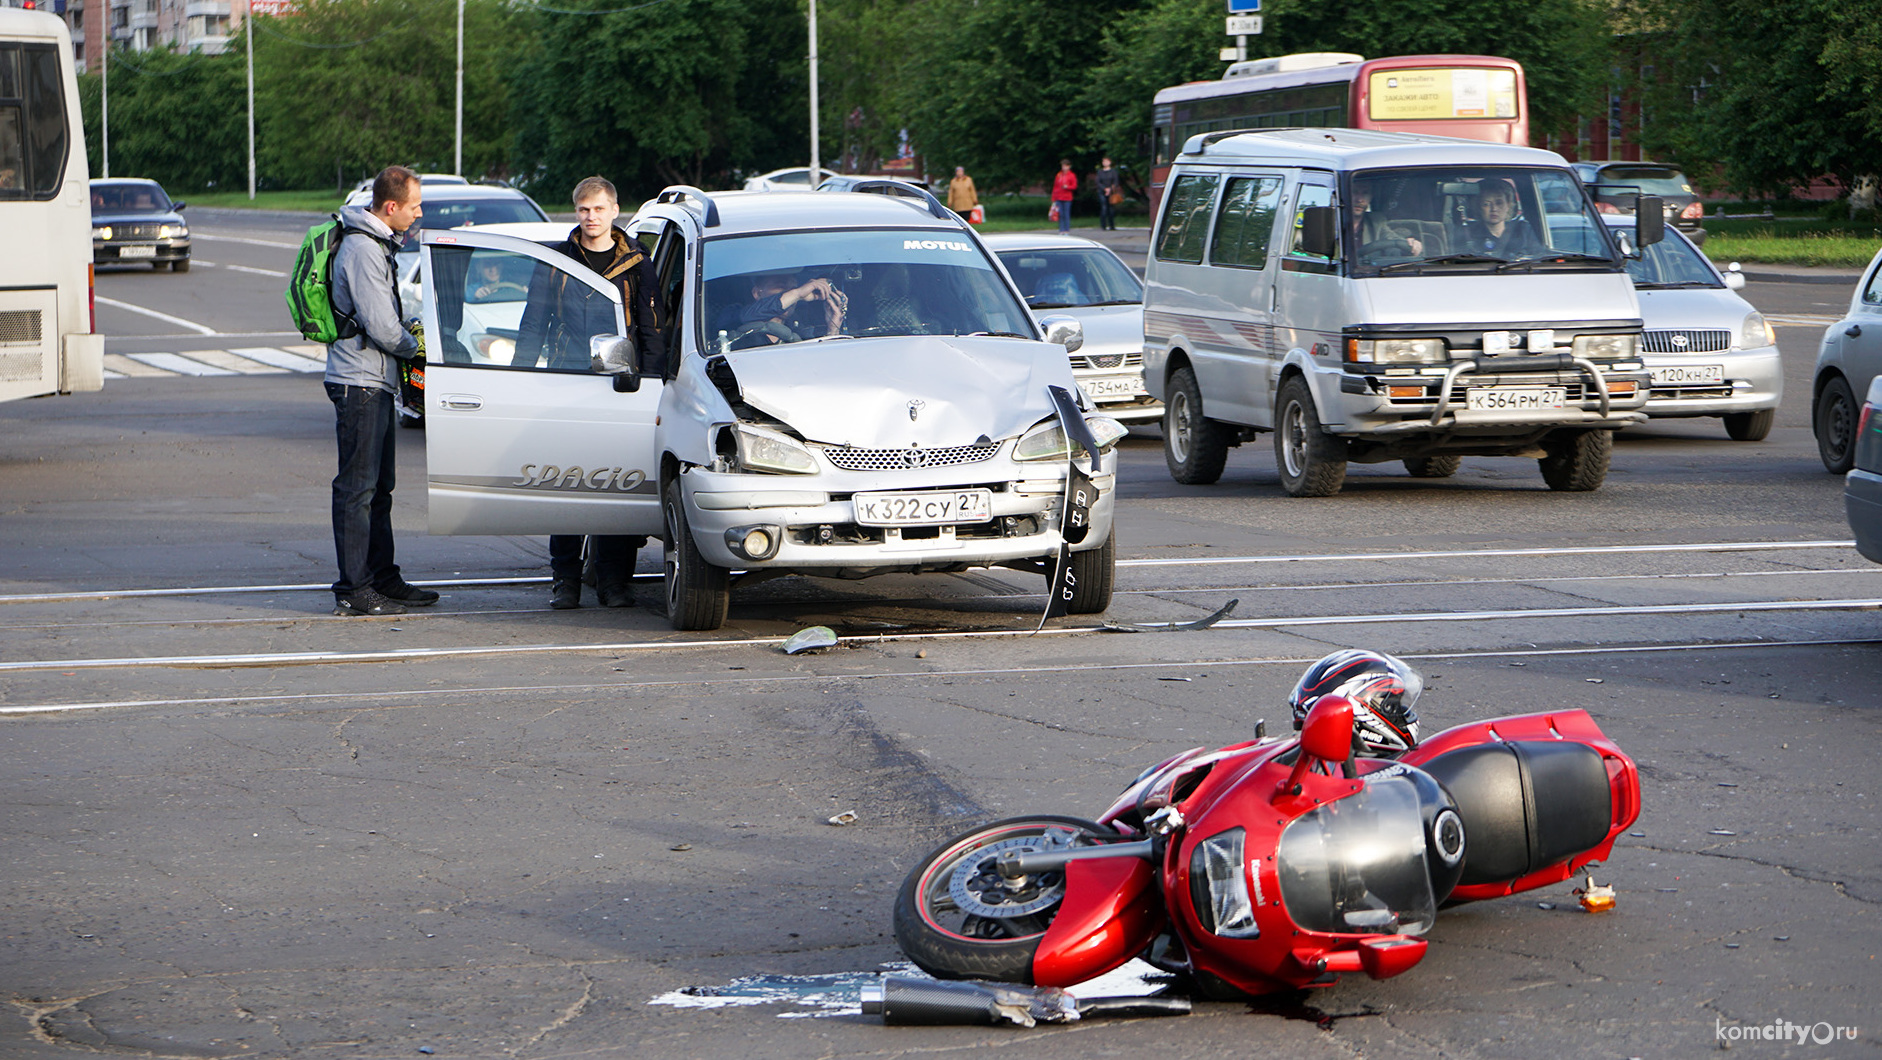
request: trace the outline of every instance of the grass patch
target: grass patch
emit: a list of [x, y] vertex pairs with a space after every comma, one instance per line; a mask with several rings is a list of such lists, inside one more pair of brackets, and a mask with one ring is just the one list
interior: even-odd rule
[[295, 190], [259, 191], [253, 200], [243, 191], [186, 193], [181, 196], [189, 205], [221, 209], [257, 209], [330, 213], [338, 210], [344, 201], [345, 194], [330, 190]]
[[1709, 234], [1703, 251], [1719, 263], [1732, 261], [1847, 268], [1862, 268], [1872, 259], [1881, 239], [1875, 231], [1851, 231], [1826, 227], [1822, 230], [1795, 231], [1791, 225], [1779, 230], [1768, 224], [1745, 231], [1721, 231], [1714, 228], [1712, 218], [1706, 224]]
[[[982, 205], [986, 214], [986, 222], [976, 228], [983, 232], [999, 232], [1054, 229], [1057, 223], [1047, 218], [1051, 203], [1047, 196], [1001, 195], [982, 199]], [[1117, 208], [1116, 220], [1119, 227], [1147, 228], [1150, 222], [1145, 203], [1128, 201]], [[1096, 199], [1087, 197], [1073, 202], [1073, 229], [1097, 228], [1099, 217]]]

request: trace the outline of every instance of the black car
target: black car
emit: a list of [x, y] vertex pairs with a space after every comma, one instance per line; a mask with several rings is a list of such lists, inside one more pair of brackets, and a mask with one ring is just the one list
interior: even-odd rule
[[1664, 201], [1666, 222], [1677, 228], [1696, 245], [1703, 246], [1708, 232], [1702, 227], [1704, 207], [1686, 175], [1678, 168], [1670, 165], [1644, 162], [1600, 161], [1573, 163], [1572, 167], [1584, 184], [1588, 185], [1599, 212], [1611, 214], [1632, 214], [1635, 199], [1641, 194], [1658, 196]]
[[160, 185], [148, 179], [93, 179], [90, 184], [94, 264], [149, 264], [159, 270], [167, 266], [174, 272], [188, 272], [190, 256], [189, 228], [180, 213], [188, 204], [170, 199]]

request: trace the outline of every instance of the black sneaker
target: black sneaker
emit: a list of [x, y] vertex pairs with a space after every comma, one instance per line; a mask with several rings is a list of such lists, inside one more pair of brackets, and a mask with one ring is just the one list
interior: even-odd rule
[[552, 585], [552, 594], [551, 607], [556, 610], [580, 608], [580, 594], [581, 586], [578, 579], [556, 579]]
[[341, 616], [392, 616], [406, 613], [406, 607], [388, 598], [373, 588], [364, 588], [349, 594], [337, 594], [334, 614]]
[[596, 593], [598, 602], [603, 608], [621, 608], [633, 606], [634, 602], [631, 586], [624, 583], [609, 582], [598, 585]]
[[376, 587], [376, 591], [391, 601], [408, 606], [426, 606], [436, 603], [441, 597], [436, 591], [414, 586], [400, 578], [396, 583]]

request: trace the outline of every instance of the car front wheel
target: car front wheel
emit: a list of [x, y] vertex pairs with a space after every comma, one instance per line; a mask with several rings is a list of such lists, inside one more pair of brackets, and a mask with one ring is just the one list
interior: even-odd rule
[[1821, 461], [1828, 471], [1843, 475], [1853, 467], [1855, 432], [1859, 410], [1848, 382], [1842, 376], [1835, 376], [1825, 384], [1817, 400], [1813, 424]]
[[667, 612], [670, 623], [677, 630], [716, 630], [724, 624], [729, 604], [729, 571], [706, 560], [698, 550], [686, 517], [682, 487], [676, 476], [666, 487], [663, 503], [666, 533], [663, 555]]
[[1275, 422], [1275, 456], [1283, 488], [1288, 495], [1296, 497], [1322, 497], [1336, 495], [1342, 488], [1347, 468], [1346, 444], [1344, 439], [1328, 434], [1321, 426], [1309, 387], [1303, 378], [1294, 375], [1279, 390]]

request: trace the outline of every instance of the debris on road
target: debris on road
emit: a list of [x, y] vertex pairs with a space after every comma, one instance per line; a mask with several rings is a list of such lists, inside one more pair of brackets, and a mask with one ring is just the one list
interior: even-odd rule
[[789, 637], [782, 645], [782, 651], [788, 655], [794, 655], [802, 652], [833, 647], [839, 642], [834, 630], [826, 626], [813, 626], [801, 630]]

